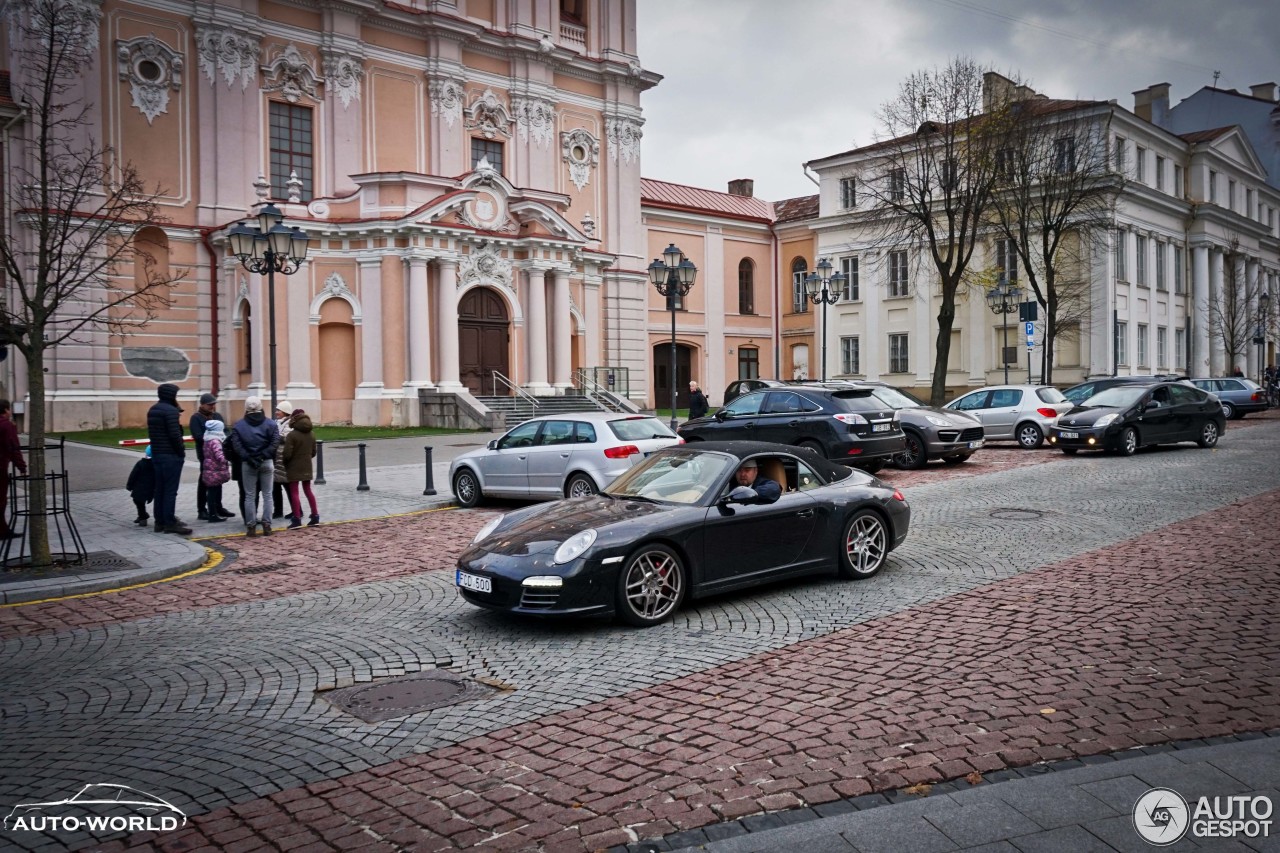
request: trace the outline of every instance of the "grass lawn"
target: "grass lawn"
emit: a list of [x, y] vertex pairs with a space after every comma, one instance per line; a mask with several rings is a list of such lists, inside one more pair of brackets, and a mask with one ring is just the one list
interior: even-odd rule
[[[426, 427], [407, 427], [403, 428], [336, 426], [316, 426], [315, 433], [317, 439], [327, 441], [376, 439], [459, 434], [474, 431]], [[148, 436], [145, 428], [117, 428], [109, 429], [62, 433], [50, 433], [49, 440], [56, 441], [62, 434], [70, 441], [117, 448], [122, 439], [144, 439]], [[140, 452], [146, 448], [142, 445], [130, 448]]]

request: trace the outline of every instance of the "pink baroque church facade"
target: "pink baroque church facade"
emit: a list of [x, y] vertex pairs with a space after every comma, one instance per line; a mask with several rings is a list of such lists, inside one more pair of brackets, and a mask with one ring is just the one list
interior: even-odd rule
[[[650, 250], [642, 220], [640, 94], [661, 78], [640, 68], [636, 48], [636, 0], [347, 0], [195, 0], [72, 0], [96, 23], [99, 64], [77, 84], [101, 138], [142, 169], [148, 183], [162, 186], [162, 223], [144, 224], [137, 241], [177, 278], [162, 316], [125, 340], [103, 334], [55, 348], [50, 357], [50, 427], [55, 430], [140, 425], [160, 382], [177, 382], [185, 400], [213, 388], [232, 415], [247, 395], [268, 396], [268, 279], [249, 273], [229, 251], [227, 232], [269, 200], [310, 237], [308, 261], [294, 274], [274, 278], [278, 393], [325, 423], [417, 424], [424, 416], [419, 394], [467, 400], [493, 393], [563, 394], [602, 368], [627, 377], [625, 396], [642, 407], [651, 401], [651, 324], [663, 316], [645, 271]], [[1, 384], [18, 401], [26, 394], [22, 364], [11, 357]], [[5, 130], [8, 156], [23, 156], [30, 129], [17, 120]], [[17, 85], [23, 72], [6, 60], [5, 67]]]

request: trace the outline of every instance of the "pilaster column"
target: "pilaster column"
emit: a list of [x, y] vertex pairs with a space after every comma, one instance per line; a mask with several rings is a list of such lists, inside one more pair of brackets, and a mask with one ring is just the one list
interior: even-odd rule
[[1259, 377], [1260, 367], [1258, 360], [1259, 348], [1253, 341], [1258, 324], [1258, 297], [1263, 289], [1258, 277], [1258, 260], [1254, 258], [1244, 258], [1239, 265], [1243, 270], [1243, 287], [1241, 292], [1248, 296], [1245, 342], [1246, 366], [1244, 370], [1246, 376], [1256, 381]]
[[428, 305], [428, 258], [412, 256], [409, 260], [408, 307], [408, 319], [409, 373], [405, 386], [431, 387], [429, 316]]
[[584, 303], [583, 310], [585, 326], [585, 339], [584, 368], [607, 366], [602, 347], [601, 324], [601, 284], [599, 276], [588, 276], [584, 283]]
[[547, 339], [545, 270], [534, 268], [521, 271], [525, 287], [528, 352], [528, 378], [525, 388], [535, 395], [549, 395], [552, 389], [548, 381], [548, 343]]
[[1194, 378], [1204, 378], [1209, 376], [1210, 329], [1208, 305], [1209, 251], [1208, 246], [1194, 246], [1191, 250], [1192, 259], [1191, 282], [1192, 305], [1189, 313], [1192, 318], [1192, 350], [1188, 368], [1189, 375]]
[[573, 323], [571, 306], [569, 270], [557, 268], [554, 272], [554, 277], [551, 327], [553, 336], [552, 347], [554, 362], [553, 383], [556, 389], [561, 393], [572, 387], [572, 357]]
[[311, 342], [312, 328], [308, 320], [309, 306], [312, 290], [312, 276], [316, 274], [315, 264], [308, 264], [291, 276], [277, 276], [277, 292], [283, 282], [285, 293], [284, 301], [286, 308], [283, 319], [287, 339], [287, 353], [280, 366], [282, 392], [293, 398], [306, 399], [314, 394], [315, 388], [311, 376]]
[[382, 329], [382, 264], [380, 258], [363, 258], [358, 261], [362, 313], [363, 317], [360, 328], [362, 367], [361, 379], [355, 391], [357, 398], [376, 398], [381, 396], [383, 388], [383, 378], [381, 349]]
[[[1221, 306], [1224, 281], [1224, 254], [1215, 248], [1211, 253], [1209, 261], [1209, 296], [1210, 304]], [[1209, 362], [1210, 376], [1220, 376], [1224, 375], [1225, 354], [1221, 336], [1221, 317], [1210, 330]]]
[[436, 304], [439, 370], [437, 385], [441, 391], [457, 392], [465, 390], [460, 380], [460, 369], [457, 286], [458, 264], [455, 259], [439, 259], [438, 264], [437, 299]]
[[428, 168], [432, 175], [457, 175], [470, 170], [468, 137], [465, 127], [464, 113], [465, 89], [462, 81], [466, 79], [465, 71], [460, 64], [434, 58], [429, 60], [425, 74], [428, 82], [428, 130], [431, 141]]

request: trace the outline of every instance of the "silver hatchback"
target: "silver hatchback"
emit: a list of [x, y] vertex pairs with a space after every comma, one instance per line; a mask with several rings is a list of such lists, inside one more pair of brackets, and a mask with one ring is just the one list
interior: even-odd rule
[[946, 404], [945, 408], [964, 412], [977, 418], [982, 422], [986, 440], [1015, 440], [1022, 448], [1033, 449], [1041, 446], [1048, 431], [1055, 426], [1059, 416], [1072, 409], [1073, 405], [1062, 393], [1052, 386], [1038, 385], [1003, 385], [984, 388], [964, 395]]
[[486, 448], [463, 453], [451, 463], [449, 477], [456, 500], [464, 507], [476, 506], [485, 496], [515, 498], [551, 499], [593, 495], [637, 462], [656, 450], [684, 442], [654, 416], [596, 412], [578, 412], [537, 417], [519, 424], [500, 438], [489, 442]]

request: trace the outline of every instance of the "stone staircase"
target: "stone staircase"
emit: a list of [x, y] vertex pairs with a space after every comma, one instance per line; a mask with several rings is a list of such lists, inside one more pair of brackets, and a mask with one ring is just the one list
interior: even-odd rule
[[538, 406], [534, 407], [527, 398], [516, 396], [487, 396], [477, 395], [476, 399], [492, 411], [499, 414], [503, 417], [508, 428], [532, 417], [577, 412], [612, 411], [594, 399], [579, 392], [571, 393], [561, 396], [536, 397]]

